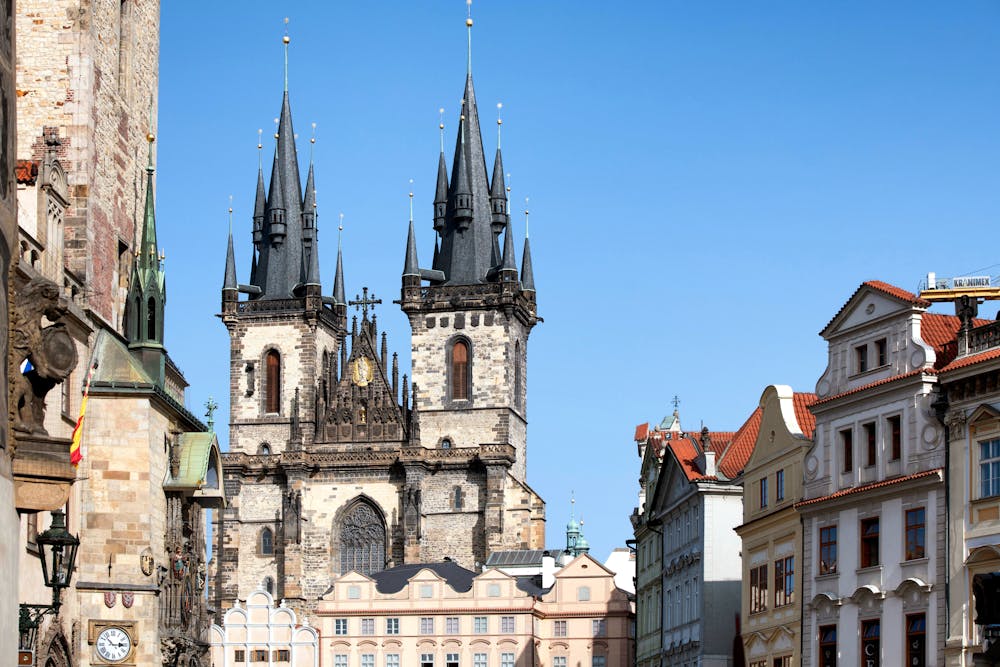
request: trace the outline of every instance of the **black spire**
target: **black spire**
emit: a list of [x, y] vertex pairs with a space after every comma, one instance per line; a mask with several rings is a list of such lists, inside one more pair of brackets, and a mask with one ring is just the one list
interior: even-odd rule
[[434, 228], [438, 235], [443, 234], [445, 229], [449, 187], [447, 169], [443, 149], [439, 156], [439, 161], [437, 177], [437, 183], [434, 202]]
[[409, 222], [409, 227], [403, 274], [404, 278], [408, 276], [419, 278], [420, 277], [418, 260], [413, 221], [412, 218]]
[[305, 284], [319, 286], [320, 280], [318, 249], [318, 238], [316, 200], [314, 169], [312, 161], [310, 160], [305, 192], [303, 196], [302, 210], [303, 230], [303, 252], [306, 269]]
[[459, 125], [445, 221], [439, 258], [439, 269], [443, 270], [448, 284], [473, 284], [485, 281], [487, 273], [495, 263], [491, 222], [489, 187], [471, 71], [467, 75], [462, 106], [463, 112]]
[[494, 251], [499, 256], [499, 246], [498, 241], [500, 233], [503, 232], [509, 221], [508, 203], [504, 179], [501, 150], [498, 144], [495, 160], [490, 192], [491, 216], [491, 230], [493, 235]]
[[262, 291], [260, 298], [269, 299], [289, 298], [295, 285], [302, 282], [305, 265], [303, 258], [303, 225], [301, 188], [295, 139], [290, 108], [289, 95], [286, 89], [283, 95], [282, 105], [277, 128], [274, 160], [264, 213], [264, 224], [266, 228], [262, 233], [257, 275]]
[[232, 230], [231, 225], [228, 236], [228, 242], [223, 291], [230, 291], [237, 293], [238, 287], [236, 273], [234, 249]]
[[525, 292], [535, 293], [535, 287], [534, 283], [529, 238], [526, 236], [523, 249], [522, 260], [521, 281], [522, 291]]
[[[338, 238], [338, 249], [335, 278], [333, 289], [333, 298], [336, 305], [343, 307], [345, 314], [347, 303], [345, 296], [342, 257], [342, 245], [341, 238]], [[342, 236], [342, 225], [338, 230]]]

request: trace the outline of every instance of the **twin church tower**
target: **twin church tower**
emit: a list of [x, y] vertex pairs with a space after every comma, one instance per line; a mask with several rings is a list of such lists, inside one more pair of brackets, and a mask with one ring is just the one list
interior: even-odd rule
[[[222, 319], [230, 334], [230, 452], [223, 457], [228, 507], [220, 512], [216, 538], [215, 603], [224, 609], [261, 586], [295, 607], [310, 609], [338, 575], [353, 570], [368, 574], [396, 565], [451, 559], [472, 570], [496, 550], [544, 548], [544, 502], [526, 483], [527, 342], [538, 319], [529, 243], [525, 238], [518, 271], [499, 145], [489, 178], [470, 68], [467, 74], [450, 176], [443, 149], [439, 158], [433, 212], [434, 251], [430, 268], [421, 267], [412, 219], [406, 240], [399, 302], [411, 326], [412, 378], [400, 377], [396, 353], [390, 356], [385, 332], [380, 333], [367, 296], [348, 303], [340, 247], [331, 295], [324, 294], [320, 277], [314, 167], [311, 162], [302, 190], [287, 83], [282, 101], [269, 186], [259, 168], [252, 231], [253, 250], [248, 283], [239, 284], [230, 234], [222, 296]], [[348, 306], [360, 306], [360, 319], [348, 316]]]

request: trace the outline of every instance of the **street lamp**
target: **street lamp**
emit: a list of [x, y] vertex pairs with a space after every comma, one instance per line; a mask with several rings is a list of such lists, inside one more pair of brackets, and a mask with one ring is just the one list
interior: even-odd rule
[[29, 650], [33, 648], [36, 634], [42, 617], [49, 612], [57, 616], [61, 603], [60, 598], [61, 590], [68, 587], [73, 573], [79, 543], [79, 539], [66, 530], [65, 513], [61, 510], [55, 510], [51, 512], [52, 519], [51, 526], [36, 537], [45, 586], [52, 588], [52, 605], [20, 604], [19, 624], [21, 650]]

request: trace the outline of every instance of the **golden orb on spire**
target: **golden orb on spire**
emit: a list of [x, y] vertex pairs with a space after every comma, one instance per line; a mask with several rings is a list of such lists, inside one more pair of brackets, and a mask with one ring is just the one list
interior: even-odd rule
[[148, 132], [146, 136], [146, 138], [147, 142], [152, 143], [155, 141], [155, 137], [153, 133], [152, 132]]
[[290, 43], [290, 38], [288, 35], [284, 35], [282, 39], [283, 43], [286, 44], [286, 45]]
[[473, 21], [471, 18], [467, 18], [466, 21], [466, 25], [471, 28], [473, 25]]

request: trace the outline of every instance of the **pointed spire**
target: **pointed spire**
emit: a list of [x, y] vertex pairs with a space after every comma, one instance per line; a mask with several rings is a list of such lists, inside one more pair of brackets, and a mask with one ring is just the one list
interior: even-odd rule
[[265, 186], [262, 169], [262, 129], [258, 129], [258, 174], [256, 196], [253, 217], [253, 244], [259, 251], [263, 238], [264, 224], [266, 204], [266, 197]]
[[413, 219], [413, 203], [412, 178], [410, 182], [411, 189], [409, 193], [410, 211], [408, 236], [403, 273], [403, 277], [417, 277], [419, 280], [419, 266], [418, 262]]
[[148, 150], [147, 179], [142, 238], [140, 249], [139, 266], [144, 269], [157, 269], [159, 264], [155, 218], [155, 204], [153, 182], [154, 171], [153, 160], [153, 145], [155, 138], [151, 131], [147, 134]]
[[[449, 188], [447, 168], [443, 149], [439, 157], [436, 188], [434, 203], [434, 228], [440, 236], [445, 228], [448, 198], [448, 186]], [[441, 126], [443, 129], [443, 122]]]
[[526, 233], [522, 257], [521, 283], [522, 291], [534, 293], [535, 289], [528, 231], [528, 225], [529, 211], [526, 207], [525, 212], [525, 221]]
[[506, 227], [505, 238], [502, 259], [501, 272], [512, 272], [516, 279], [517, 269], [514, 251], [512, 228], [508, 220]]
[[333, 297], [336, 304], [346, 308], [347, 302], [345, 296], [343, 271], [342, 256], [342, 243], [343, 221], [344, 214], [340, 212], [340, 223], [338, 227], [338, 248], [336, 270], [333, 291]]
[[467, 229], [471, 223], [473, 215], [471, 186], [469, 182], [469, 169], [465, 137], [466, 118], [463, 105], [463, 114], [460, 118], [459, 129], [459, 144], [453, 170], [451, 191], [453, 214], [457, 229], [462, 230]]
[[232, 229], [232, 216], [233, 212], [232, 203], [232, 197], [230, 197], [230, 205], [228, 210], [229, 218], [229, 223], [228, 244], [225, 271], [223, 291], [235, 291], [238, 289], [236, 273], [234, 249]]

